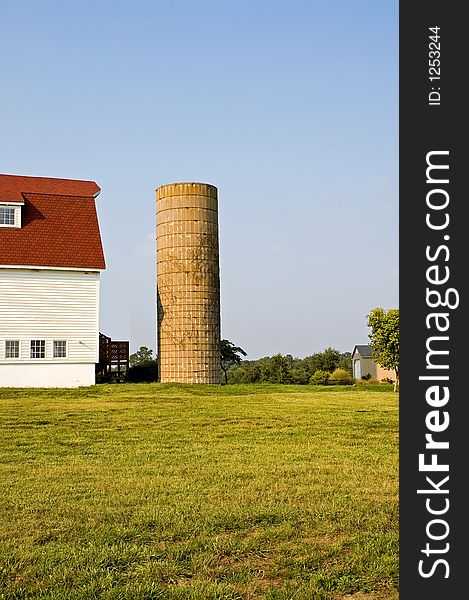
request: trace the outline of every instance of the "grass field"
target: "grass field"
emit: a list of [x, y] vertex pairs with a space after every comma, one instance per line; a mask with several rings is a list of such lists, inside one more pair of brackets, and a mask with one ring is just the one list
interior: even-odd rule
[[267, 385], [196, 386], [169, 384], [127, 384], [65, 390], [0, 390], [0, 488], [0, 596], [1, 600], [37, 598], [55, 600], [87, 599], [121, 600], [275, 600], [398, 599], [398, 396], [387, 386], [357, 388]]

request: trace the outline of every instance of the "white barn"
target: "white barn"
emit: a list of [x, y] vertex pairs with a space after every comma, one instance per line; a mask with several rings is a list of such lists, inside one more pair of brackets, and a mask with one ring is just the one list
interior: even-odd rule
[[96, 182], [0, 174], [0, 387], [75, 387], [95, 384], [95, 365], [99, 360], [99, 296], [100, 272], [106, 268], [95, 203], [100, 190]]

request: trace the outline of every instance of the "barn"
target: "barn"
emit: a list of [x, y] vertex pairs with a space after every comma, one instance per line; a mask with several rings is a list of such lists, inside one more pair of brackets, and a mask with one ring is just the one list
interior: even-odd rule
[[99, 307], [100, 273], [106, 268], [95, 202], [100, 190], [96, 182], [65, 179], [0, 174], [0, 387], [75, 387], [95, 384], [95, 365], [99, 360]]

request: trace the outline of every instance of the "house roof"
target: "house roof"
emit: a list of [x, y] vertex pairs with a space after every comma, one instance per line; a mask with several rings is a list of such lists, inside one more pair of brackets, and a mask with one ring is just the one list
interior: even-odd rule
[[370, 345], [356, 345], [352, 353], [352, 357], [354, 355], [356, 351], [364, 358], [371, 358], [372, 356], [372, 349]]
[[0, 265], [61, 267], [85, 269], [105, 269], [105, 262], [95, 204], [95, 198], [101, 189], [95, 182], [44, 178], [24, 177], [13, 175], [0, 175], [0, 202], [23, 202], [20, 228], [0, 227]]
[[94, 181], [89, 181], [65, 179], [0, 174], [0, 201], [9, 202], [17, 202], [22, 203], [24, 200], [23, 193], [35, 193], [55, 195], [95, 197], [99, 194], [100, 190], [99, 186]]

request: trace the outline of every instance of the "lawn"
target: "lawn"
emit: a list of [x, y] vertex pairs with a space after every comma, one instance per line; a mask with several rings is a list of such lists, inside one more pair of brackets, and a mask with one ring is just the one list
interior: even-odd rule
[[397, 600], [398, 590], [398, 396], [387, 386], [349, 388], [250, 384], [218, 387], [168, 384], [120, 384], [70, 390], [0, 390], [0, 599], [207, 600]]

